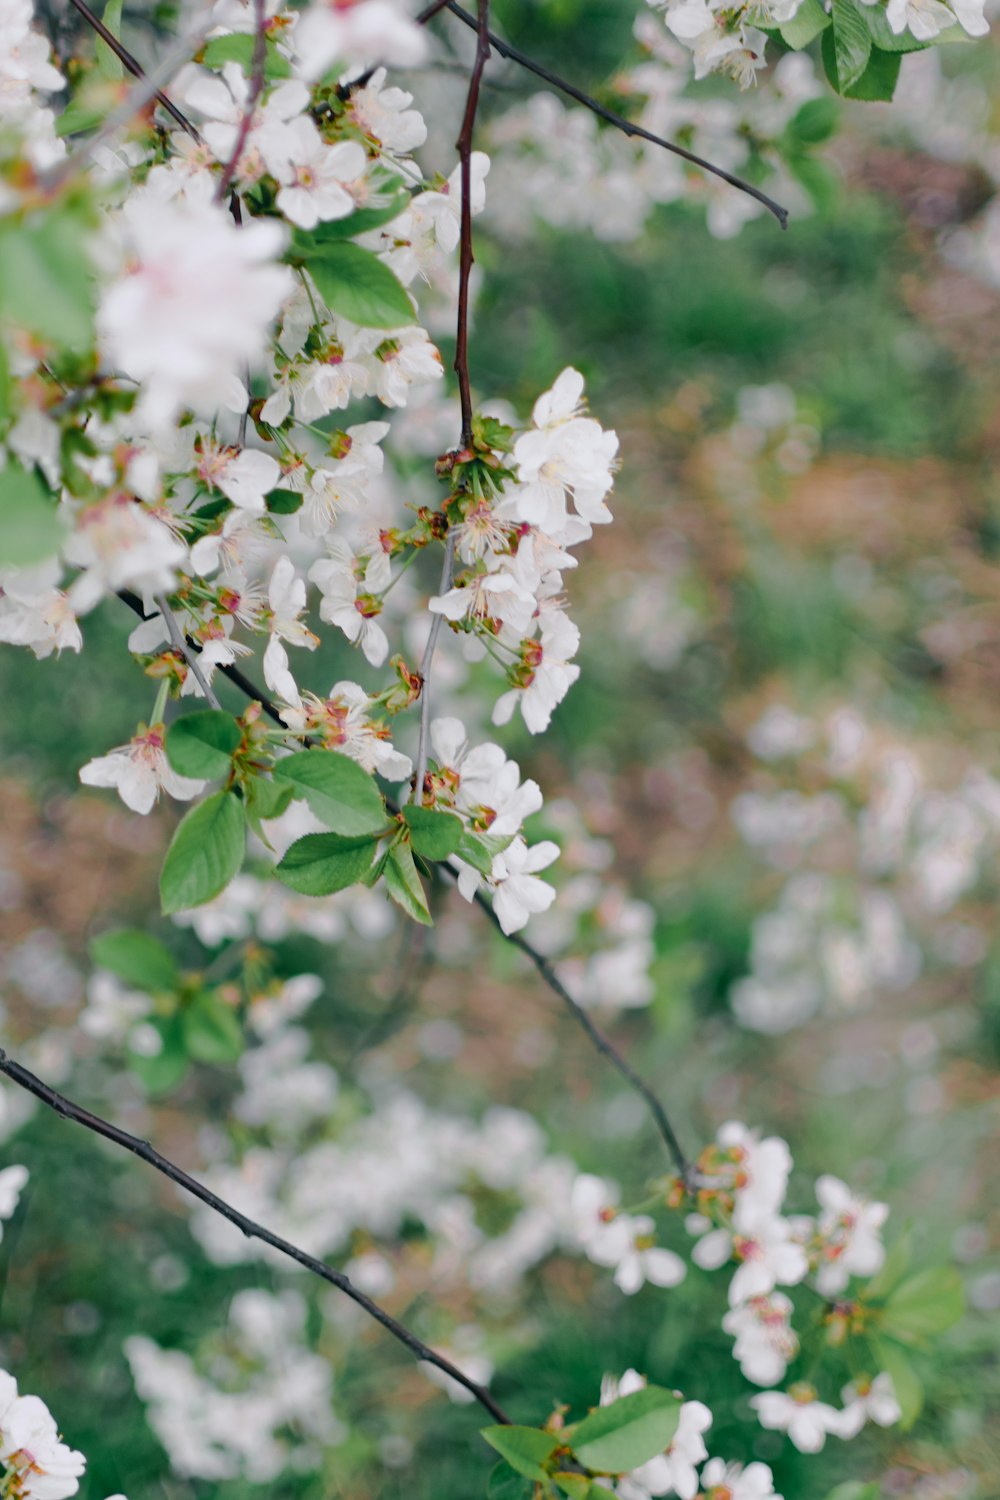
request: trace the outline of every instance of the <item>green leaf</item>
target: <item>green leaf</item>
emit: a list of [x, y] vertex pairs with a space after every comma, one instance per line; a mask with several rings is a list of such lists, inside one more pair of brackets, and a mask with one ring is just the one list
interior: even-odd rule
[[333, 241], [352, 239], [358, 235], [380, 227], [396, 218], [410, 207], [411, 196], [403, 187], [402, 179], [393, 177], [378, 188], [379, 197], [390, 196], [381, 204], [359, 209], [344, 218], [323, 222], [310, 232], [298, 231], [293, 232], [293, 243], [307, 254], [314, 253], [318, 246]]
[[[221, 69], [226, 62], [236, 61], [250, 78], [256, 39], [253, 33], [237, 33], [212, 38], [205, 46], [200, 60], [208, 67]], [[269, 79], [289, 77], [291, 73], [290, 63], [278, 50], [272, 39], [268, 38], [266, 43], [264, 76]]]
[[534, 1486], [527, 1482], [504, 1462], [498, 1462], [491, 1471], [487, 1483], [487, 1500], [531, 1500], [535, 1493]]
[[94, 129], [102, 123], [108, 110], [94, 104], [85, 102], [79, 99], [72, 99], [56, 119], [56, 134], [62, 138]]
[[929, 44], [916, 38], [908, 29], [897, 35], [893, 32], [887, 18], [886, 9], [880, 4], [864, 5], [862, 12], [876, 46], [884, 52], [897, 52], [904, 53], [926, 49]]
[[287, 515], [296, 513], [301, 508], [304, 498], [303, 493], [278, 488], [270, 492], [266, 498], [267, 509], [271, 514]]
[[843, 93], [860, 77], [868, 63], [872, 45], [871, 32], [854, 0], [833, 0], [832, 13], [832, 29], [823, 39], [823, 55], [828, 77], [837, 92]]
[[815, 146], [829, 139], [837, 128], [840, 116], [840, 108], [835, 100], [825, 95], [804, 103], [790, 121], [786, 131], [789, 138], [799, 145]]
[[873, 1352], [880, 1370], [888, 1373], [891, 1377], [896, 1396], [901, 1408], [900, 1426], [905, 1431], [913, 1426], [923, 1407], [924, 1393], [922, 1382], [914, 1369], [906, 1352], [894, 1342], [887, 1340], [873, 1341]]
[[275, 870], [278, 879], [295, 891], [308, 896], [325, 896], [344, 889], [363, 880], [372, 863], [376, 840], [369, 836], [346, 837], [336, 834], [310, 834], [299, 839], [291, 845]]
[[856, 1481], [848, 1481], [838, 1485], [827, 1495], [826, 1500], [878, 1500], [881, 1493], [881, 1484], [877, 1481], [868, 1482]]
[[676, 1432], [681, 1404], [671, 1393], [656, 1386], [647, 1386], [595, 1411], [564, 1435], [577, 1458], [587, 1469], [610, 1473], [624, 1473], [643, 1464], [666, 1449]]
[[404, 816], [411, 833], [411, 843], [415, 852], [432, 861], [444, 860], [458, 849], [464, 829], [461, 819], [454, 814], [446, 811], [408, 805], [404, 810]]
[[276, 780], [291, 783], [296, 797], [303, 798], [324, 825], [339, 834], [350, 836], [378, 833], [386, 828], [388, 819], [383, 799], [372, 777], [350, 758], [334, 750], [308, 749], [279, 760], [274, 764], [273, 775]]
[[[95, 41], [95, 58], [99, 72], [105, 78], [111, 81], [121, 80], [124, 76], [124, 66], [112, 49], [98, 36]], [[123, 0], [107, 0], [102, 19], [106, 28], [116, 39], [120, 39], [122, 22]]]
[[102, 933], [90, 941], [89, 952], [95, 964], [115, 974], [131, 987], [150, 992], [167, 992], [175, 990], [180, 982], [180, 973], [177, 963], [165, 945], [149, 934], [136, 929], [119, 929]]
[[56, 502], [35, 469], [27, 470], [11, 458], [0, 471], [0, 565], [29, 566], [57, 553], [65, 534], [61, 514]]
[[503, 836], [475, 833], [463, 827], [462, 835], [454, 852], [467, 863], [484, 875], [490, 875], [494, 856], [508, 847], [513, 840], [513, 836]]
[[235, 1010], [212, 992], [205, 991], [198, 994], [181, 1013], [184, 1042], [188, 1054], [197, 1061], [210, 1064], [228, 1064], [237, 1060], [244, 1051], [244, 1034]]
[[573, 1500], [607, 1500], [608, 1491], [590, 1480], [587, 1476], [571, 1472], [556, 1472], [551, 1476], [554, 1482], [562, 1492]]
[[535, 1480], [547, 1478], [543, 1465], [559, 1445], [559, 1439], [552, 1434], [532, 1427], [513, 1425], [498, 1425], [482, 1429], [481, 1435], [505, 1460], [518, 1473]]
[[230, 715], [218, 710], [202, 710], [186, 714], [173, 722], [169, 727], [166, 738], [166, 752], [171, 765], [180, 774], [189, 778], [211, 780], [229, 773], [233, 755], [240, 745], [242, 737], [239, 727]]
[[800, 50], [807, 46], [831, 24], [831, 19], [818, 0], [804, 0], [793, 18], [789, 21], [779, 26], [780, 35], [787, 45], [794, 50]]
[[277, 783], [266, 777], [259, 775], [250, 780], [245, 789], [245, 812], [249, 825], [267, 847], [271, 847], [262, 823], [280, 816], [285, 812], [294, 794], [294, 787], [289, 783]]
[[384, 870], [386, 888], [390, 896], [411, 918], [424, 925], [433, 925], [421, 879], [417, 871], [409, 845], [401, 843], [393, 845], [388, 855]]
[[903, 1282], [890, 1296], [883, 1309], [883, 1321], [886, 1329], [908, 1341], [942, 1333], [960, 1320], [964, 1310], [964, 1298], [961, 1278], [952, 1268], [940, 1267], [921, 1272]]
[[86, 229], [78, 213], [53, 211], [33, 223], [9, 219], [0, 226], [0, 313], [15, 326], [22, 328], [61, 348], [84, 351], [93, 341], [94, 283], [88, 259], [81, 241]]
[[161, 1038], [161, 1050], [152, 1057], [130, 1049], [128, 1056], [129, 1066], [148, 1092], [155, 1095], [166, 1093], [178, 1085], [188, 1070], [189, 1061], [184, 1044], [182, 1026], [178, 1015], [153, 1018], [149, 1023]]
[[233, 791], [219, 791], [190, 810], [178, 826], [167, 852], [160, 878], [161, 905], [165, 915], [203, 904], [218, 895], [239, 871], [243, 858], [245, 838], [242, 802]]
[[786, 164], [789, 170], [809, 194], [818, 210], [822, 212], [829, 212], [835, 205], [839, 195], [839, 181], [825, 161], [809, 155], [798, 155], [793, 153], [786, 156]]
[[395, 276], [374, 254], [351, 242], [319, 243], [306, 257], [308, 269], [323, 300], [333, 312], [362, 327], [392, 329], [415, 323], [415, 315], [409, 295]]
[[862, 1300], [866, 1302], [883, 1302], [901, 1281], [909, 1269], [912, 1256], [910, 1237], [904, 1234], [889, 1249], [881, 1270], [874, 1276], [861, 1293]]
[[893, 97], [900, 71], [902, 58], [899, 53], [887, 53], [873, 46], [868, 65], [861, 77], [852, 85], [844, 91], [845, 97], [865, 102], [889, 102]]

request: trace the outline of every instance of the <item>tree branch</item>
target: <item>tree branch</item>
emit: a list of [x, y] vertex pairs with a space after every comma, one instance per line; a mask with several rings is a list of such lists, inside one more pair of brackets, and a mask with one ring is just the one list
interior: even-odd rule
[[[754, 185], [678, 145], [649, 131], [603, 105], [577, 87], [493, 33], [489, 33], [489, 43], [498, 54], [524, 68], [628, 136], [644, 140], [674, 154], [754, 198], [774, 216], [783, 229], [787, 228], [788, 211]], [[433, 4], [418, 17], [419, 22], [428, 20], [441, 9], [447, 10], [470, 28], [478, 30], [479, 20], [454, 0], [444, 0], [443, 6]]]
[[[70, 2], [87, 23], [118, 58], [129, 73], [139, 80], [144, 80], [147, 74], [137, 60], [83, 0], [70, 0]], [[175, 121], [184, 130], [195, 140], [200, 140], [199, 132], [183, 113], [158, 87], [154, 87], [151, 95]]]
[[[587, 1012], [573, 996], [560, 979], [551, 961], [518, 932], [505, 933], [489, 898], [479, 889], [473, 899], [506, 942], [517, 948], [528, 957], [545, 983], [560, 999], [583, 1030], [597, 1051], [607, 1058], [645, 1102], [678, 1172], [687, 1184], [692, 1169], [662, 1104], [652, 1089], [636, 1072], [600, 1029], [594, 1024]], [[456, 874], [448, 864], [449, 873]]]
[[255, 38], [251, 64], [251, 75], [243, 112], [231, 154], [224, 167], [215, 192], [215, 201], [220, 204], [226, 196], [234, 177], [251, 128], [253, 117], [265, 83], [266, 49], [266, 12], [264, 0], [254, 0]]
[[187, 640], [166, 600], [166, 596], [160, 595], [155, 600], [173, 643], [181, 653], [193, 674], [206, 700], [213, 709], [220, 710], [220, 704], [216, 695], [201, 669], [197, 659], [198, 653], [189, 647]]
[[59, 1115], [135, 1155], [193, 1197], [236, 1226], [248, 1238], [258, 1240], [292, 1260], [344, 1293], [420, 1360], [433, 1365], [465, 1388], [497, 1422], [507, 1425], [511, 1420], [486, 1389], [473, 1381], [448, 1359], [437, 1353], [352, 1283], [349, 1277], [247, 1217], [164, 1156], [149, 1143], [99, 1117], [51, 1087], [0, 1049], [0, 1072]]

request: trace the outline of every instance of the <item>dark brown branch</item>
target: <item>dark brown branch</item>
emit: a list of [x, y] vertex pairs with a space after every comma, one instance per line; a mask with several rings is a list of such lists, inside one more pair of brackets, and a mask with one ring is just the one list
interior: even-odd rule
[[466, 449], [472, 441], [472, 424], [473, 416], [468, 347], [469, 295], [471, 272], [474, 261], [472, 228], [471, 167], [473, 135], [484, 70], [491, 52], [491, 35], [489, 31], [489, 0], [477, 0], [478, 20], [468, 19], [477, 29], [476, 51], [470, 78], [465, 110], [457, 146], [460, 162], [461, 189], [459, 282], [454, 369], [458, 378], [462, 420], [461, 447]]
[[243, 112], [231, 154], [224, 167], [215, 192], [215, 201], [220, 204], [225, 198], [234, 177], [251, 128], [253, 117], [265, 84], [266, 50], [266, 13], [264, 0], [254, 0], [255, 28], [255, 38], [251, 64], [251, 75]]
[[[144, 70], [137, 60], [83, 0], [71, 0], [72, 5], [121, 62], [127, 71], [140, 80], [146, 77]], [[195, 140], [200, 140], [200, 135], [195, 127], [163, 91], [157, 89], [153, 96], [175, 122]]]
[[[489, 899], [479, 890], [474, 901], [501, 936], [528, 957], [545, 983], [565, 1005], [599, 1053], [607, 1058], [645, 1102], [678, 1171], [686, 1181], [690, 1181], [691, 1167], [663, 1106], [653, 1091], [592, 1021], [586, 1011], [565, 987], [551, 962], [519, 933], [509, 934], [504, 932]], [[260, 691], [238, 668], [221, 665], [217, 668], [249, 698], [258, 702], [273, 721], [286, 728], [275, 703]], [[118, 597], [143, 619], [147, 618], [139, 597], [122, 590]], [[455, 879], [458, 873], [446, 861], [441, 868]], [[189, 645], [195, 650], [200, 649], [197, 643], [188, 638]], [[388, 802], [391, 813], [399, 810]]]
[[[783, 229], [788, 227], [788, 211], [756, 186], [676, 144], [649, 131], [607, 107], [511, 44], [490, 33], [488, 41], [498, 54], [524, 68], [630, 137], [645, 140], [683, 159], [720, 179], [757, 200], [775, 217]], [[444, 0], [444, 6], [432, 5], [417, 18], [423, 22], [440, 9], [446, 9], [469, 27], [478, 31], [479, 20], [454, 0]]]
[[476, 893], [475, 902], [502, 937], [528, 957], [545, 983], [561, 1000], [584, 1031], [598, 1052], [605, 1056], [645, 1102], [665, 1143], [678, 1172], [687, 1183], [690, 1179], [691, 1167], [663, 1106], [657, 1096], [591, 1019], [587, 1012], [563, 984], [552, 963], [519, 932], [505, 933], [489, 898], [481, 890]]
[[252, 1220], [165, 1157], [150, 1144], [85, 1109], [38, 1078], [0, 1049], [0, 1072], [58, 1114], [140, 1158], [145, 1163], [238, 1228], [248, 1238], [258, 1240], [307, 1269], [345, 1294], [420, 1360], [431, 1364], [463, 1386], [498, 1423], [508, 1424], [511, 1420], [486, 1389], [473, 1381], [448, 1359], [438, 1354], [352, 1283], [349, 1277]]

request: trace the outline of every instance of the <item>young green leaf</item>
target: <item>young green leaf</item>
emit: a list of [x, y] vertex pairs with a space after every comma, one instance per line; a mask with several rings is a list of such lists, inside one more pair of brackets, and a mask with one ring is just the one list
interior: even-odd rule
[[[226, 62], [236, 61], [248, 76], [251, 74], [256, 37], [251, 31], [214, 37], [208, 41], [204, 48], [201, 60], [207, 67], [221, 69]], [[264, 76], [269, 79], [289, 77], [292, 71], [288, 61], [280, 52], [269, 37], [266, 44]]]
[[408, 804], [404, 811], [405, 820], [411, 831], [411, 841], [414, 851], [427, 859], [434, 861], [444, 860], [458, 849], [464, 830], [461, 819], [452, 813]]
[[792, 19], [778, 26], [779, 32], [786, 45], [795, 50], [800, 50], [806, 47], [831, 24], [831, 19], [818, 0], [803, 0]]
[[900, 1427], [905, 1431], [913, 1426], [923, 1407], [924, 1393], [922, 1382], [914, 1369], [906, 1352], [896, 1343], [887, 1339], [873, 1341], [873, 1353], [879, 1369], [888, 1373], [891, 1377], [895, 1393], [901, 1409]]
[[36, 471], [23, 469], [14, 459], [10, 459], [0, 471], [0, 565], [28, 566], [54, 554], [65, 537], [59, 507]]
[[325, 221], [309, 232], [297, 231], [293, 232], [293, 243], [307, 254], [315, 253], [318, 246], [334, 241], [351, 239], [364, 232], [368, 232], [390, 222], [404, 212], [410, 205], [410, 195], [403, 187], [402, 179], [394, 177], [385, 182], [379, 189], [379, 196], [390, 195], [379, 205], [359, 209], [342, 219]]
[[546, 1472], [543, 1466], [559, 1445], [559, 1439], [552, 1434], [532, 1427], [515, 1425], [498, 1425], [482, 1429], [481, 1435], [505, 1460], [518, 1473], [535, 1480], [545, 1480]]
[[319, 243], [307, 256], [307, 267], [323, 300], [332, 311], [362, 327], [393, 329], [416, 322], [410, 296], [395, 276], [374, 254], [351, 242]]
[[[124, 68], [120, 59], [101, 38], [97, 37], [95, 41], [95, 58], [100, 75], [110, 81], [118, 81], [124, 77]], [[122, 22], [123, 0], [107, 0], [102, 19], [106, 28], [116, 39], [120, 39]]]
[[837, 92], [843, 93], [860, 77], [868, 63], [872, 45], [872, 36], [867, 24], [854, 0], [832, 0], [832, 31], [824, 37], [824, 63], [832, 55], [833, 75], [828, 75]]
[[299, 839], [291, 845], [275, 870], [278, 879], [295, 891], [308, 896], [322, 896], [331, 894], [363, 881], [371, 865], [376, 843], [370, 836], [345, 837], [337, 834], [310, 834]]
[[660, 1453], [668, 1446], [677, 1429], [681, 1402], [669, 1392], [656, 1386], [647, 1386], [595, 1411], [563, 1435], [583, 1467], [599, 1472], [622, 1473], [638, 1467]]
[[827, 95], [809, 100], [800, 107], [787, 126], [787, 136], [795, 145], [812, 146], [820, 144], [830, 138], [836, 129], [840, 117], [841, 109], [836, 100]]
[[859, 78], [850, 86], [843, 90], [845, 97], [866, 102], [889, 102], [893, 97], [901, 67], [902, 58], [899, 52], [885, 52], [873, 46], [867, 67]]
[[95, 284], [81, 241], [86, 229], [78, 213], [51, 211], [37, 222], [8, 221], [0, 230], [0, 313], [15, 326], [29, 331], [60, 348], [83, 350], [92, 343]]
[[392, 898], [411, 918], [424, 925], [433, 925], [421, 879], [417, 871], [409, 845], [401, 843], [392, 846], [384, 868], [384, 877], [387, 891]]
[[904, 1235], [895, 1241], [887, 1253], [883, 1266], [862, 1291], [861, 1296], [865, 1302], [880, 1302], [885, 1300], [902, 1280], [909, 1269], [912, 1257], [909, 1235]]
[[91, 940], [88, 949], [95, 964], [113, 973], [129, 985], [148, 992], [171, 992], [180, 984], [180, 973], [177, 963], [167, 948], [159, 940], [138, 929], [120, 929], [103, 933]]
[[178, 1014], [167, 1017], [154, 1017], [148, 1024], [159, 1037], [160, 1049], [153, 1054], [130, 1050], [128, 1056], [129, 1066], [149, 1093], [155, 1095], [166, 1093], [176, 1087], [182, 1080], [188, 1069], [189, 1061], [184, 1042], [182, 1024]]
[[883, 51], [904, 53], [926, 49], [930, 43], [918, 39], [907, 29], [898, 34], [893, 32], [887, 17], [886, 8], [879, 4], [865, 5], [862, 12], [876, 46]]
[[241, 743], [241, 732], [232, 716], [217, 710], [202, 710], [187, 714], [173, 722], [167, 731], [166, 750], [169, 761], [175, 770], [185, 777], [210, 780], [229, 774], [232, 756]]
[[606, 1500], [609, 1492], [601, 1486], [591, 1481], [587, 1476], [571, 1472], [556, 1472], [551, 1477], [558, 1489], [572, 1500]]
[[386, 827], [388, 821], [383, 799], [372, 777], [350, 758], [334, 750], [307, 749], [277, 761], [273, 769], [274, 779], [292, 784], [296, 796], [304, 799], [323, 824], [339, 835], [354, 836], [380, 832]]
[[245, 843], [244, 821], [241, 801], [233, 791], [219, 791], [190, 810], [179, 824], [167, 852], [160, 878], [162, 911], [167, 915], [205, 903], [218, 895], [238, 872], [242, 863]]
[[510, 1468], [506, 1462], [501, 1461], [495, 1464], [488, 1477], [486, 1492], [487, 1500], [532, 1500], [535, 1495], [534, 1485]]
[[502, 852], [513, 840], [513, 836], [502, 836], [474, 833], [464, 827], [455, 853], [480, 873], [487, 876], [491, 873], [493, 860], [496, 854]]
[[286, 515], [293, 514], [300, 510], [303, 503], [303, 497], [301, 493], [281, 488], [276, 488], [268, 493], [266, 500], [267, 509], [271, 514]]
[[241, 1056], [244, 1049], [244, 1036], [239, 1020], [233, 1008], [210, 991], [202, 991], [181, 1013], [184, 1042], [188, 1054], [196, 1060], [204, 1063], [223, 1065], [234, 1062]]
[[279, 783], [268, 777], [256, 775], [246, 784], [244, 808], [248, 824], [267, 847], [271, 847], [266, 832], [262, 826], [262, 822], [280, 817], [287, 809], [295, 790], [291, 783]]
[[951, 1268], [939, 1267], [920, 1272], [899, 1285], [888, 1299], [883, 1310], [883, 1323], [886, 1330], [908, 1341], [943, 1333], [960, 1319], [964, 1310], [963, 1287], [958, 1273]]

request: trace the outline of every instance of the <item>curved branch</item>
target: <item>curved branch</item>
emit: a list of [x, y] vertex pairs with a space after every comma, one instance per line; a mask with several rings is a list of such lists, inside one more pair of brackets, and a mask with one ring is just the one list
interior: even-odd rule
[[[513, 45], [490, 33], [489, 42], [498, 54], [524, 68], [630, 137], [645, 140], [683, 159], [722, 180], [758, 201], [774, 216], [783, 229], [787, 228], [789, 215], [787, 210], [751, 183], [727, 171], [681, 146], [649, 131], [607, 107]], [[428, 20], [441, 9], [447, 10], [471, 29], [478, 29], [477, 19], [454, 0], [445, 0], [443, 5], [432, 5], [418, 17], [419, 22]]]
[[150, 1144], [80, 1106], [36, 1076], [0, 1049], [0, 1072], [58, 1114], [140, 1158], [166, 1178], [237, 1227], [248, 1238], [258, 1240], [292, 1260], [344, 1293], [421, 1361], [430, 1363], [466, 1389], [497, 1422], [507, 1425], [511, 1420], [486, 1389], [473, 1381], [448, 1359], [437, 1353], [352, 1283], [349, 1277], [247, 1217], [164, 1156]]

